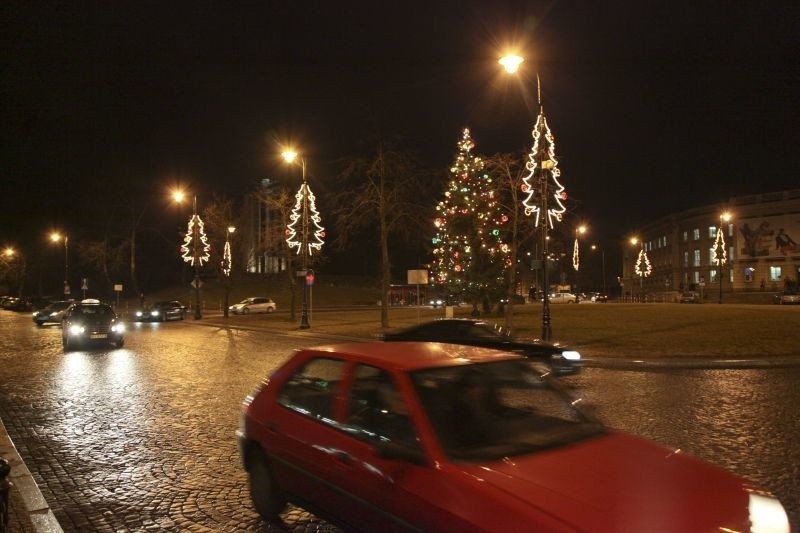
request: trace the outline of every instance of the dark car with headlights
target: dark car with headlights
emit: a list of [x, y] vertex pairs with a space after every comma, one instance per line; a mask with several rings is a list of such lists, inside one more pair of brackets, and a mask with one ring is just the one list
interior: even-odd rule
[[420, 324], [401, 330], [383, 334], [382, 339], [389, 342], [406, 341], [419, 341], [438, 342], [483, 347], [512, 352], [523, 355], [528, 358], [540, 360], [549, 365], [554, 374], [563, 375], [579, 373], [581, 356], [578, 351], [557, 344], [533, 340], [528, 341], [514, 338], [498, 328], [482, 320], [452, 318], [454, 319], [440, 319]]
[[111, 306], [94, 299], [86, 299], [71, 305], [65, 314], [62, 323], [62, 344], [65, 352], [80, 347], [96, 344], [111, 344], [118, 348], [123, 347], [124, 343], [125, 326]]
[[32, 318], [35, 323], [40, 326], [50, 323], [51, 324], [60, 324], [67, 310], [74, 302], [74, 300], [54, 301], [46, 307], [33, 313]]
[[176, 300], [171, 301], [162, 301], [156, 302], [148, 308], [135, 311], [135, 321], [155, 321], [162, 322], [170, 320], [184, 320], [187, 312], [187, 306]]
[[451, 344], [376, 342], [322, 346], [298, 350], [244, 401], [237, 438], [256, 511], [267, 521], [280, 523], [288, 502], [295, 504], [350, 531], [501, 532], [518, 531], [622, 531], [629, 532], [792, 531], [785, 510], [776, 498], [736, 475], [677, 450], [604, 426], [540, 362], [507, 352]]

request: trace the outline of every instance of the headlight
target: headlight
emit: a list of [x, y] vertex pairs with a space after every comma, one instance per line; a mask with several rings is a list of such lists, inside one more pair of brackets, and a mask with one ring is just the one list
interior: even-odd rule
[[155, 310], [154, 310], [150, 312], [150, 315], [153, 317], [157, 317], [159, 315], [159, 311]]
[[781, 503], [776, 499], [768, 495], [755, 493], [749, 493], [749, 499], [748, 508], [751, 527], [751, 531], [756, 533], [765, 532], [782, 532], [789, 533], [790, 529], [787, 515]]
[[579, 352], [575, 351], [568, 350], [562, 352], [562, 357], [565, 359], [572, 361], [577, 361], [581, 360], [581, 356]]
[[80, 325], [71, 325], [68, 330], [71, 335], [76, 336], [83, 334], [85, 330], [84, 326]]
[[116, 333], [124, 333], [126, 328], [125, 327], [124, 323], [120, 323], [112, 325], [111, 330]]
[[143, 312], [141, 311], [136, 311], [135, 315], [138, 317], [142, 317], [143, 316]]

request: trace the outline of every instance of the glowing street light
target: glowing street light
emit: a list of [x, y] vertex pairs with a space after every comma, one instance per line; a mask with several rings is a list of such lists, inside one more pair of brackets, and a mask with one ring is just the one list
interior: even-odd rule
[[64, 295], [70, 295], [71, 291], [68, 281], [69, 273], [69, 263], [68, 244], [69, 240], [67, 235], [62, 235], [57, 232], [53, 232], [49, 235], [52, 242], [59, 242], [63, 239], [65, 251], [65, 264], [64, 289]]
[[210, 254], [210, 247], [204, 229], [204, 224], [199, 216], [197, 212], [197, 198], [194, 194], [193, 208], [193, 212], [192, 216], [189, 220], [187, 231], [183, 244], [180, 249], [184, 261], [194, 266], [195, 275], [192, 284], [195, 294], [194, 319], [197, 320], [202, 318], [200, 307], [199, 291], [202, 284], [199, 273], [202, 263], [208, 261]]
[[299, 158], [302, 169], [302, 182], [300, 192], [302, 199], [300, 251], [302, 255], [302, 273], [303, 277], [302, 288], [302, 304], [300, 329], [308, 329], [310, 326], [308, 315], [308, 293], [307, 284], [305, 278], [308, 268], [308, 227], [309, 221], [308, 188], [306, 180], [306, 164], [305, 159], [292, 149], [286, 149], [281, 155], [287, 163], [292, 164], [296, 162]]
[[228, 226], [226, 234], [226, 238], [221, 265], [222, 272], [224, 276], [225, 294], [223, 312], [225, 318], [229, 317], [229, 309], [230, 277], [232, 270], [232, 258], [230, 242], [230, 238], [236, 229], [234, 226]]
[[[566, 197], [563, 187], [558, 180], [560, 172], [555, 154], [555, 142], [544, 114], [541, 95], [541, 84], [537, 71], [537, 99], [539, 111], [533, 133], [534, 143], [526, 167], [530, 173], [524, 179], [523, 192], [527, 193], [527, 197], [523, 200], [526, 215], [534, 215], [536, 227], [542, 220], [542, 245], [543, 295], [542, 322], [542, 340], [549, 341], [552, 337], [549, 294], [549, 285], [547, 264], [548, 256], [548, 230], [553, 227], [554, 221], [561, 221], [565, 208], [562, 202]], [[498, 61], [508, 73], [516, 73], [524, 59], [519, 56], [510, 53]], [[547, 204], [552, 199], [552, 205]]]
[[730, 221], [732, 218], [732, 214], [726, 211], [720, 214], [720, 224], [717, 231], [715, 243], [712, 249], [715, 255], [715, 260], [717, 264], [717, 274], [719, 278], [719, 298], [718, 303], [722, 305], [722, 284], [723, 282], [722, 267], [727, 260], [727, 255], [726, 246], [724, 238], [723, 224]]

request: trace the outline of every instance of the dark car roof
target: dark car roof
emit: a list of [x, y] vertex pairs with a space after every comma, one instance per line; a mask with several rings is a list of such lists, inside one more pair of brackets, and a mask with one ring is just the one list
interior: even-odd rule
[[[479, 319], [463, 318], [446, 318], [427, 322], [396, 331], [384, 334], [383, 338], [387, 341], [401, 341], [406, 340], [442, 342], [454, 342], [500, 349], [509, 349], [522, 348], [533, 349], [537, 351], [556, 352], [562, 351], [565, 347], [555, 343], [544, 342], [536, 340], [522, 340], [507, 336], [497, 331], [493, 325]], [[468, 334], [477, 328], [482, 332], [490, 332], [492, 336], [486, 335], [472, 336]]]
[[327, 345], [300, 350], [300, 353], [312, 353], [323, 355], [327, 352], [343, 355], [348, 359], [352, 359], [402, 371], [411, 371], [426, 368], [449, 366], [457, 366], [465, 364], [495, 361], [499, 360], [521, 358], [521, 356], [508, 352], [485, 348], [453, 344], [429, 342], [398, 342], [388, 343], [377, 341], [374, 342]]

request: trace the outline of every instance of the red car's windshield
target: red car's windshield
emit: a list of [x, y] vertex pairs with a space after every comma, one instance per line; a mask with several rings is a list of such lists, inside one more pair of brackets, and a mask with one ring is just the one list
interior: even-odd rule
[[529, 453], [543, 449], [566, 445], [588, 438], [604, 431], [603, 427], [576, 409], [569, 400], [542, 377], [541, 366], [526, 360], [508, 361], [421, 370], [411, 375], [421, 401], [447, 455], [456, 460], [489, 460]]

